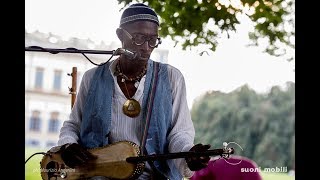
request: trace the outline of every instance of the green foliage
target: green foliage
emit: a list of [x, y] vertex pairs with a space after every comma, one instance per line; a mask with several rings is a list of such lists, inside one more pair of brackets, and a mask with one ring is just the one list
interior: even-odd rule
[[215, 147], [221, 147], [223, 142], [237, 142], [244, 150], [238, 149], [237, 154], [248, 157], [256, 161], [259, 166], [264, 167], [278, 167], [285, 166], [289, 169], [294, 168], [295, 159], [294, 142], [295, 132], [294, 128], [295, 124], [295, 90], [294, 83], [288, 83], [285, 91], [276, 86], [272, 88], [268, 94], [258, 94], [246, 85], [228, 94], [215, 91], [209, 92], [196, 101], [193, 106], [191, 112], [192, 117], [196, 131], [196, 135], [195, 139], [196, 143], [208, 143]]
[[[285, 48], [280, 48], [283, 44], [294, 49], [294, 42], [289, 40], [295, 35], [294, 13], [295, 0], [240, 0], [241, 4], [230, 3], [231, 1], [205, 0], [160, 0], [156, 1], [152, 0], [137, 0], [137, 2], [143, 2], [154, 8], [160, 17], [160, 35], [164, 37], [169, 36], [177, 43], [182, 43], [183, 49], [189, 48], [202, 44], [207, 44], [213, 52], [217, 48], [219, 36], [224, 33], [229, 33], [236, 30], [236, 25], [240, 23], [238, 15], [243, 14], [249, 17], [254, 23], [254, 31], [248, 33], [249, 37], [252, 41], [252, 45], [259, 45], [259, 39], [268, 39], [269, 44], [266, 48], [266, 52], [272, 55], [279, 56], [285, 54]], [[125, 6], [132, 2], [132, 0], [118, 0], [119, 4], [121, 3]]]

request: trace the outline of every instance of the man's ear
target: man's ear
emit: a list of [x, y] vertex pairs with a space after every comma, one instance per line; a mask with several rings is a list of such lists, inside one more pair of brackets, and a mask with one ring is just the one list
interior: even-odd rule
[[117, 28], [116, 31], [116, 33], [118, 37], [121, 42], [123, 41], [123, 32], [121, 28]]

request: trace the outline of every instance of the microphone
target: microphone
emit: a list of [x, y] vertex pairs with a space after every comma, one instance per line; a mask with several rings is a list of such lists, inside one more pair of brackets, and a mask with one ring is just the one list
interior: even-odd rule
[[140, 57], [139, 53], [130, 51], [126, 49], [122, 48], [118, 48], [118, 49], [114, 51], [113, 55], [125, 55], [127, 58], [132, 60]]

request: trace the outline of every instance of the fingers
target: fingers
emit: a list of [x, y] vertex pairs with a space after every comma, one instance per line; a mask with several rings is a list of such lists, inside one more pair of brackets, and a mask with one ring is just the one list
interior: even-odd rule
[[93, 154], [86, 150], [84, 152], [85, 156], [89, 159], [86, 160], [92, 160], [97, 159], [97, 156], [93, 155]]
[[72, 168], [73, 168], [76, 166], [80, 166], [86, 163], [91, 160], [98, 158], [84, 148], [82, 148], [79, 144], [75, 144], [75, 143], [70, 145], [61, 153], [61, 157], [64, 161], [66, 165]]
[[210, 158], [209, 156], [201, 156], [200, 158], [199, 156], [199, 161], [202, 163], [209, 163], [207, 162], [211, 159]]
[[80, 159], [84, 160], [85, 162], [96, 158], [97, 157], [93, 155], [88, 151], [84, 149], [79, 149], [78, 153], [79, 152], [77, 155], [79, 158]]
[[[199, 170], [203, 168], [207, 167], [208, 163], [210, 159], [210, 157], [208, 156], [201, 156], [199, 157], [192, 157], [186, 158], [186, 161], [190, 170], [195, 171]], [[210, 148], [212, 146], [209, 144], [204, 145], [200, 143], [195, 145], [190, 149], [190, 151], [195, 152], [204, 152]]]
[[207, 150], [212, 146], [209, 144], [205, 145], [203, 145], [202, 148], [206, 150]]
[[193, 150], [198, 151], [203, 149], [204, 145], [200, 143], [195, 145], [192, 147]]
[[65, 153], [61, 154], [61, 158], [62, 158], [66, 165], [72, 168], [74, 168], [76, 166], [82, 165], [84, 162], [80, 157], [75, 154], [71, 154], [70, 152], [63, 152]]
[[202, 162], [199, 158], [197, 159], [192, 159], [188, 161], [186, 161], [188, 166], [190, 170], [195, 171], [199, 170], [203, 168], [207, 167], [208, 163], [209, 162]]
[[192, 151], [203, 151], [207, 150], [212, 146], [210, 144], [204, 145], [200, 143], [195, 145], [189, 150]]
[[77, 144], [72, 144], [74, 145], [70, 145], [70, 152], [72, 152], [77, 153], [75, 154], [79, 157], [78, 158], [83, 160], [86, 161], [92, 160], [98, 158], [91, 153], [85, 149], [81, 147], [81, 146]]
[[[204, 145], [203, 146], [200, 142], [200, 144], [196, 144], [196, 145], [192, 147], [190, 151], [199, 152], [204, 152], [210, 148], [211, 146], [210, 144]], [[195, 158], [202, 162], [207, 163], [210, 159], [210, 157], [208, 156], [203, 156]]]

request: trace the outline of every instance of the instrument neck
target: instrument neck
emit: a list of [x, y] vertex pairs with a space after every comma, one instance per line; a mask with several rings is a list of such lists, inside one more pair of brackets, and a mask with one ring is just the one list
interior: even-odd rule
[[216, 156], [220, 155], [221, 156], [224, 154], [225, 150], [223, 149], [212, 149], [214, 150], [209, 150], [202, 152], [182, 152], [174, 153], [162, 154], [144, 155], [146, 156], [130, 157], [125, 160], [130, 163], [137, 163], [143, 161], [159, 161], [171, 159], [184, 158], [191, 157], [210, 156]]

